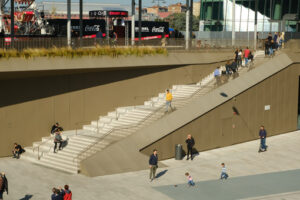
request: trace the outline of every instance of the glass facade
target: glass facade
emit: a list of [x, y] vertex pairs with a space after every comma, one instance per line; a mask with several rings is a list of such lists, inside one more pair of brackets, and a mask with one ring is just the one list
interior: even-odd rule
[[[253, 31], [254, 29], [255, 4], [255, 0], [236, 0], [235, 9], [235, 20], [232, 19], [233, 4], [231, 0], [202, 0], [201, 3], [200, 27], [200, 31], [231, 31], [234, 20], [235, 30], [240, 32]], [[258, 0], [258, 31], [264, 31], [262, 32], [272, 31], [299, 32], [299, 24], [300, 0]]]

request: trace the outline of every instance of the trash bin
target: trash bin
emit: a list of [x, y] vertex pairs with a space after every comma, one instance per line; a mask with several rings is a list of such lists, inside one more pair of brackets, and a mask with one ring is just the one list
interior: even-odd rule
[[175, 160], [181, 160], [182, 158], [182, 145], [180, 144], [176, 144], [175, 147]]

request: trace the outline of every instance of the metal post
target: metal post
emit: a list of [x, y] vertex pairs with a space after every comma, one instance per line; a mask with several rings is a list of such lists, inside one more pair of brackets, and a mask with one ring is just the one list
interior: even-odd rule
[[235, 0], [232, 0], [232, 46], [235, 46]]
[[108, 14], [109, 13], [105, 12], [106, 24], [106, 35], [107, 45], [109, 45], [110, 35], [109, 37], [110, 27]]
[[14, 48], [14, 0], [11, 0], [11, 35], [10, 33], [11, 37], [11, 48]]
[[67, 0], [67, 44], [70, 48], [71, 44], [71, 0]]
[[[249, 17], [250, 7], [249, 9], [250, 5], [249, 4], [248, 8], [248, 12], [247, 21], [247, 31], [246, 29], [247, 35], [247, 42], [248, 40], [247, 46], [249, 46]], [[248, 3], [250, 4], [250, 2]]]
[[186, 4], [187, 8], [186, 13], [186, 32], [185, 36], [186, 42], [186, 47], [187, 51], [190, 47], [189, 48], [190, 35], [190, 31], [189, 33], [190, 27], [189, 29], [190, 25], [189, 26], [190, 18], [190, 8], [189, 1], [191, 0], [186, 0]]
[[242, 12], [243, 4], [243, 0], [242, 1], [240, 5], [240, 13], [239, 26], [239, 32], [241, 32], [241, 25], [242, 21], [241, 23], [242, 19]]
[[[227, 26], [226, 28], [227, 24], [227, 10], [228, 4], [228, 0], [225, 0], [226, 4], [225, 11], [224, 15], [225, 13], [224, 20], [224, 27], [223, 32], [226, 31], [228, 30], [226, 30]], [[227, 39], [227, 38], [226, 37], [226, 39]]]
[[135, 44], [135, 0], [132, 0], [132, 12], [131, 27], [131, 45], [134, 46]]
[[189, 29], [190, 35], [190, 39], [194, 39], [192, 38], [193, 34], [193, 0], [190, 0], [190, 16], [189, 20], [190, 19], [189, 25], [190, 31]]
[[297, 18], [298, 22], [296, 26], [296, 31], [300, 31], [299, 25], [300, 15], [300, 0], [298, 0], [297, 13]]
[[258, 0], [255, 0], [255, 17], [254, 32], [254, 50], [258, 49], [257, 48], [257, 19], [258, 5]]
[[79, 8], [80, 14], [80, 18], [79, 22], [80, 28], [80, 47], [82, 47], [82, 43], [83, 29], [83, 0], [80, 0]]
[[139, 0], [139, 17], [138, 15], [139, 19], [139, 23], [138, 21], [139, 25], [138, 23], [139, 27], [139, 35], [138, 33], [139, 39], [139, 46], [141, 44], [142, 30], [142, 0]]
[[2, 6], [3, 4], [2, 3], [4, 2], [0, 1], [0, 30], [2, 34], [4, 35], [4, 33], [2, 33], [2, 30], [4, 30], [2, 21], [3, 19], [2, 14], [3, 16], [3, 11]]

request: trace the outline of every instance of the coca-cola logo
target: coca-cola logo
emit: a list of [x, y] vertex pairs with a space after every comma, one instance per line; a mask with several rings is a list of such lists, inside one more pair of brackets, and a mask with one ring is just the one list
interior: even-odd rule
[[161, 33], [163, 33], [165, 29], [165, 27], [153, 27], [152, 30], [152, 32]]
[[86, 25], [85, 27], [85, 31], [88, 32], [96, 32], [100, 31], [100, 25], [96, 25], [90, 26], [91, 25]]

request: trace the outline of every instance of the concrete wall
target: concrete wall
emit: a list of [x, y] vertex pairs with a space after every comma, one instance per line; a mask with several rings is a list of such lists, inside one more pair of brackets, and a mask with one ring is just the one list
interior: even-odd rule
[[[233, 98], [204, 115], [187, 124], [179, 129], [155, 142], [142, 150], [142, 153], [149, 155], [154, 148], [158, 149], [161, 160], [174, 157], [175, 149], [175, 144], [182, 144], [186, 153], [186, 148], [185, 141], [187, 134], [192, 134], [195, 140], [195, 150], [200, 151], [222, 147], [251, 140], [257, 139], [260, 125], [264, 125], [267, 131], [269, 136], [275, 135], [295, 130], [297, 129], [298, 107], [298, 93], [299, 87], [300, 65], [294, 64], [264, 81]], [[272, 109], [265, 111], [264, 109], [264, 105], [270, 105]], [[238, 109], [239, 115], [234, 114], [232, 107]]]
[[[184, 107], [173, 112], [165, 116], [159, 120], [129, 136], [109, 146], [101, 151], [81, 162], [81, 172], [89, 176], [96, 176], [124, 172], [139, 170], [148, 168], [148, 158], [154, 148], [159, 150], [159, 160], [174, 157], [175, 144], [184, 143], [187, 134], [192, 134], [196, 140], [196, 144], [195, 148], [199, 151], [230, 145], [255, 139], [257, 139], [258, 129], [261, 124], [265, 125], [269, 135], [275, 135], [297, 129], [297, 116], [299, 77], [300, 73], [298, 64], [290, 65], [294, 62], [287, 55], [282, 54], [265, 62], [260, 66], [249, 72], [241, 75], [237, 78], [203, 96], [197, 98]], [[236, 107], [240, 115], [233, 115], [232, 106]], [[264, 112], [264, 105], [271, 105], [271, 110]], [[226, 96], [219, 95], [226, 92]]]
[[0, 73], [0, 132], [1, 136], [0, 145], [0, 156], [10, 156], [13, 142], [17, 142], [24, 146], [30, 146], [35, 141], [40, 141], [42, 136], [48, 136], [51, 125], [57, 121], [67, 130], [81, 128], [83, 124], [89, 124], [92, 120], [96, 120], [100, 115], [104, 115], [118, 107], [142, 104], [146, 100], [156, 95], [174, 84], [185, 84], [194, 83], [213, 71], [221, 63], [215, 63], [211, 64], [186, 66], [164, 66], [151, 68], [147, 66], [143, 67], [106, 69], [88, 69], [45, 71], [28, 71], [4, 72]]

